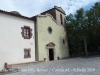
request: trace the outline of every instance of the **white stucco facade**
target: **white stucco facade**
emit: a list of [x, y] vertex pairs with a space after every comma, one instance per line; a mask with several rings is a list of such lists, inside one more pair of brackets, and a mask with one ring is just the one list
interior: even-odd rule
[[[4, 67], [4, 63], [7, 62], [9, 64], [13, 64], [24, 63], [31, 62], [35, 61], [35, 40], [34, 25], [34, 21], [33, 21], [26, 19], [13, 16], [1, 13], [0, 14], [0, 69], [1, 71]], [[23, 26], [29, 26], [32, 30], [32, 38], [28, 39], [25, 39], [23, 38], [21, 33], [22, 31], [21, 27], [25, 27]], [[31, 50], [31, 58], [24, 58], [24, 48], [30, 48]]]

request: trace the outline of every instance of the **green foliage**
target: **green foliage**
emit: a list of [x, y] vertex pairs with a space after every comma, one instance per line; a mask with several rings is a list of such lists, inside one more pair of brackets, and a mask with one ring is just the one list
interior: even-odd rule
[[[82, 8], [81, 8], [78, 10], [77, 11], [75, 15], [70, 14], [67, 16], [66, 17], [66, 28], [65, 26], [68, 36], [68, 40], [69, 48], [72, 52], [74, 54], [82, 54], [84, 53], [85, 55], [85, 51], [88, 50], [88, 53], [100, 52], [100, 2], [96, 2], [95, 5], [90, 8], [90, 10], [86, 11]], [[85, 38], [85, 42], [84, 44], [84, 40]]]

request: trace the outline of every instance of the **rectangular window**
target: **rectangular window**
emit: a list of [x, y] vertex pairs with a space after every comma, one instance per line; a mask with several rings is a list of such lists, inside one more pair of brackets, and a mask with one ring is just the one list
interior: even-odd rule
[[63, 23], [62, 14], [60, 14], [61, 25], [63, 25]]
[[24, 36], [26, 37], [30, 37], [30, 29], [28, 28], [24, 28]]
[[31, 58], [31, 52], [30, 54], [31, 50], [32, 49], [24, 49], [24, 58]]
[[30, 39], [32, 36], [32, 29], [28, 26], [23, 26], [25, 27], [21, 27], [22, 31], [21, 33], [23, 38], [26, 39]]
[[65, 44], [65, 40], [63, 38], [63, 44]]

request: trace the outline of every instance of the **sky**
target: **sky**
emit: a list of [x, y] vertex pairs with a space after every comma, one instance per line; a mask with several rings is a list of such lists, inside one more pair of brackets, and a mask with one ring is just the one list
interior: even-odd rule
[[76, 10], [80, 9], [78, 8], [83, 8], [87, 10], [88, 9], [96, 3], [94, 2], [100, 2], [100, 0], [0, 0], [0, 9], [6, 11], [10, 12], [11, 11], [18, 11], [21, 15], [25, 16], [30, 17], [40, 14], [40, 13], [50, 9], [54, 7], [55, 6], [62, 7], [62, 8], [66, 13], [66, 15], [71, 14], [69, 13], [75, 14]]

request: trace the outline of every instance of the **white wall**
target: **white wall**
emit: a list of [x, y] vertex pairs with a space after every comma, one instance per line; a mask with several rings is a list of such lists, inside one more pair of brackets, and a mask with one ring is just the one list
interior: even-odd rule
[[[25, 19], [12, 16], [0, 13], [0, 70], [4, 68], [4, 63], [7, 62], [9, 64], [15, 64], [22, 63], [31, 62], [35, 61], [35, 40], [34, 36], [35, 38], [34, 29], [34, 22], [30, 20]], [[22, 30], [21, 27], [24, 27], [24, 25], [26, 26], [30, 26], [31, 29], [32, 27], [32, 34], [33, 34], [31, 39], [24, 39], [21, 34]], [[24, 48], [31, 48], [31, 58], [24, 58]]]

